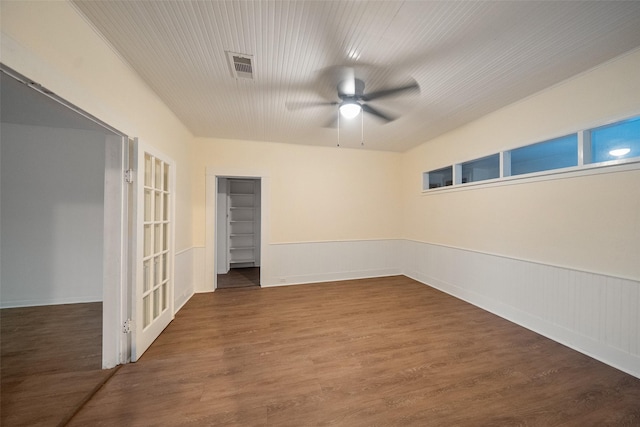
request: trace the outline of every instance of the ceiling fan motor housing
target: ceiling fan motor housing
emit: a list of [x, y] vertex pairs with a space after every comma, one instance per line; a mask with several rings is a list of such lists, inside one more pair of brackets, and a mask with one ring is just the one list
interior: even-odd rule
[[362, 80], [356, 78], [352, 80], [344, 80], [339, 83], [337, 88], [338, 92], [338, 96], [343, 100], [352, 99], [355, 101], [359, 100], [363, 96], [364, 92], [365, 84]]

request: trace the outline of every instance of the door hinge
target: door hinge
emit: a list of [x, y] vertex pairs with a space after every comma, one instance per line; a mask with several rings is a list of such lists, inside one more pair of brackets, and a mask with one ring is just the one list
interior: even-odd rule
[[128, 334], [131, 333], [132, 326], [132, 322], [133, 323], [131, 319], [128, 319], [123, 322], [123, 327], [122, 331], [124, 334]]
[[124, 176], [125, 182], [130, 184], [134, 182], [134, 173], [132, 169], [129, 169], [124, 172]]

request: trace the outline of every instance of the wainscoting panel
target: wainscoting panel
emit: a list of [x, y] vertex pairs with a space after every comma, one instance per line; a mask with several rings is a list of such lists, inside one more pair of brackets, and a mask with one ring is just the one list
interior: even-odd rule
[[204, 292], [210, 292], [211, 290], [205, 289], [205, 264], [206, 258], [205, 247], [193, 247], [194, 273], [193, 277], [194, 291], [195, 293]]
[[[261, 286], [267, 287], [384, 276], [402, 274], [459, 298], [640, 378], [640, 282], [603, 275], [415, 241], [391, 240], [376, 240], [269, 244], [263, 256]], [[176, 257], [176, 272], [175, 303], [176, 311], [196, 292], [208, 292], [205, 274], [205, 249], [196, 247], [180, 252]]]
[[464, 300], [539, 333], [633, 375], [640, 378], [640, 282], [464, 250], [412, 241], [404, 241], [402, 261], [402, 267], [405, 275]]
[[194, 252], [194, 248], [190, 248], [181, 251], [176, 254], [175, 259], [174, 292], [174, 313], [179, 311], [182, 307], [191, 297], [194, 293], [195, 288], [194, 277], [195, 273]]
[[277, 286], [372, 277], [376, 277], [401, 274], [399, 257], [403, 241], [395, 240], [361, 240], [355, 241], [314, 242], [307, 243], [273, 244], [269, 245], [267, 257], [262, 263], [266, 273], [262, 277], [262, 286]]

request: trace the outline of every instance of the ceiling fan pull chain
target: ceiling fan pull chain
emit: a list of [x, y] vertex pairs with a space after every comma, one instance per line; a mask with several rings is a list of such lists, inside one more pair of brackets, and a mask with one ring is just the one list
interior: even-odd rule
[[340, 147], [340, 113], [338, 108], [337, 123], [337, 132], [338, 138], [337, 143], [337, 147]]
[[362, 111], [360, 112], [361, 118], [361, 146], [364, 146], [364, 112]]

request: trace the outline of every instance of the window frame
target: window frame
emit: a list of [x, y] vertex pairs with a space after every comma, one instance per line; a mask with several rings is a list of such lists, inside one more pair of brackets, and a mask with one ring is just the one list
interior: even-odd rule
[[[495, 153], [456, 163], [452, 165], [429, 170], [422, 173], [422, 194], [432, 194], [474, 188], [516, 184], [518, 183], [542, 181], [605, 173], [609, 173], [640, 169], [640, 156], [596, 162], [592, 162], [592, 155], [591, 132], [603, 127], [615, 125], [619, 123], [640, 118], [639, 113], [625, 118], [613, 120], [575, 132], [568, 133], [528, 144], [503, 150]], [[577, 165], [515, 175], [511, 175], [511, 151], [564, 137], [577, 134]], [[462, 165], [471, 162], [496, 155], [499, 154], [500, 166], [498, 178], [462, 183]], [[428, 188], [428, 174], [448, 168], [452, 167], [453, 175], [453, 184], [449, 186], [444, 186], [433, 188]]]
[[[499, 179], [503, 176], [503, 172], [502, 168], [503, 164], [503, 159], [500, 153], [494, 153], [489, 155], [466, 161], [455, 165], [455, 167], [459, 167], [460, 172], [458, 175], [460, 182], [456, 181], [455, 184], [461, 185], [492, 181]], [[495, 157], [496, 155], [498, 158], [498, 176], [493, 178], [480, 179], [471, 181], [463, 182], [464, 176], [464, 169], [466, 164], [477, 162]]]
[[[456, 177], [456, 169], [452, 166], [446, 166], [441, 168], [435, 169], [427, 172], [423, 172], [423, 188], [427, 188], [429, 190], [433, 190], [441, 188], [446, 188], [451, 187], [455, 185]], [[451, 169], [451, 184], [446, 184], [447, 181], [441, 186], [430, 188], [431, 183], [430, 174], [442, 173], [448, 169]]]

